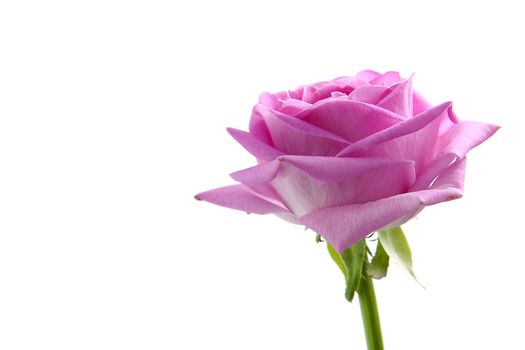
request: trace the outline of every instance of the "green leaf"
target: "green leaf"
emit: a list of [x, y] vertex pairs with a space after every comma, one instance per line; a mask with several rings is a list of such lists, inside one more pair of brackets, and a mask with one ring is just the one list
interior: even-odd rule
[[390, 258], [407, 271], [416, 279], [415, 274], [413, 270], [412, 259], [412, 254], [407, 240], [400, 226], [395, 228], [379, 231], [379, 241]]
[[366, 268], [367, 274], [371, 277], [375, 279], [380, 279], [386, 276], [389, 264], [389, 256], [386, 252], [381, 243], [381, 241], [378, 241], [376, 251], [371, 263], [367, 264]]

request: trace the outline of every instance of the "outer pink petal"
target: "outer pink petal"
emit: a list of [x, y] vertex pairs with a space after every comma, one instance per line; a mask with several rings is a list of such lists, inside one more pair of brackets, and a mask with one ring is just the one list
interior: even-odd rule
[[[430, 189], [436, 189], [455, 188], [463, 191], [466, 163], [466, 158], [457, 161], [442, 172], [432, 185]], [[456, 198], [448, 198], [449, 200]]]
[[398, 226], [412, 218], [426, 206], [461, 197], [462, 193], [461, 189], [450, 187], [451, 188], [436, 189], [403, 194], [367, 203], [339, 206], [320, 210], [301, 217], [302, 223], [324, 237], [337, 251], [341, 252], [369, 234], [378, 230]]
[[360, 158], [310, 157], [294, 156], [284, 156], [280, 158], [280, 166], [276, 176], [270, 183], [284, 203], [294, 214], [301, 216], [321, 208], [353, 203], [361, 203], [386, 197], [405, 192], [413, 182], [415, 178], [414, 164], [410, 161]]
[[250, 133], [239, 130], [232, 128], [228, 128], [227, 130], [230, 135], [249, 152], [253, 155], [258, 159], [267, 161], [276, 159], [278, 157], [285, 154], [264, 142], [259, 139]]
[[245, 185], [257, 193], [281, 207], [286, 207], [282, 198], [272, 185], [271, 182], [276, 176], [280, 167], [280, 161], [275, 160], [259, 164], [259, 165], [235, 172], [230, 175], [233, 179]]
[[288, 116], [279, 112], [271, 110], [262, 105], [254, 107], [258, 114], [262, 116], [265, 121], [271, 136], [272, 142], [277, 148], [287, 154], [306, 155], [319, 155], [334, 156], [349, 144], [345, 139], [337, 135], [293, 117]]
[[[431, 109], [415, 117], [389, 127], [356, 142], [348, 146], [337, 155], [339, 157], [344, 157], [348, 156], [361, 155], [370, 149], [386, 142], [395, 140], [403, 136], [409, 136], [429, 125], [441, 116], [447, 110], [452, 106], [451, 102], [446, 102]], [[436, 127], [439, 128], [439, 123]], [[416, 150], [421, 152], [421, 149]]]
[[460, 160], [466, 156], [467, 152], [485, 141], [495, 133], [499, 128], [499, 126], [477, 122], [465, 121], [467, 122], [461, 122], [450, 129], [440, 138], [437, 153], [434, 159], [429, 163], [413, 185], [411, 190], [415, 191], [425, 189], [446, 169], [457, 160]]
[[266, 197], [283, 204], [297, 215], [302, 215], [313, 210], [329, 206], [353, 203], [361, 203], [405, 192], [415, 179], [414, 165], [412, 161], [375, 158], [345, 158], [294, 156], [282, 156], [277, 160], [260, 164], [231, 174], [232, 178], [240, 182]]
[[354, 142], [391, 126], [405, 119], [404, 118], [392, 112], [376, 106], [361, 102], [338, 98], [330, 98], [315, 104], [312, 108], [298, 114], [297, 118], [304, 120], [304, 121], [343, 137], [350, 142]]
[[194, 197], [198, 200], [203, 200], [218, 205], [230, 208], [244, 211], [248, 213], [264, 214], [275, 213], [285, 213], [289, 210], [272, 203], [268, 200], [257, 194], [247, 187], [243, 185], [233, 185], [229, 186], [223, 187], [201, 193]]
[[272, 161], [266, 162], [252, 167], [235, 172], [230, 175], [233, 179], [244, 184], [249, 185], [267, 183], [271, 182], [277, 175], [281, 162], [278, 160], [274, 160]]
[[375, 201], [362, 204], [339, 206], [313, 212], [300, 218], [301, 222], [321, 235], [340, 252], [346, 249], [359, 240], [377, 230], [399, 226], [412, 218], [426, 206], [460, 198], [463, 192], [463, 185], [465, 173], [466, 159], [457, 162], [444, 171], [431, 187], [427, 190], [406, 193]]
[[434, 158], [436, 150], [438, 146], [440, 132], [446, 126], [453, 125], [454, 116], [451, 112], [451, 103], [445, 103], [396, 125], [351, 145], [344, 150], [340, 152], [338, 156], [343, 156], [390, 157], [408, 159], [415, 161], [417, 174], [420, 175], [430, 161]]
[[456, 154], [459, 158], [463, 158], [469, 150], [479, 145], [493, 135], [499, 128], [499, 126], [478, 122], [470, 121], [459, 122], [455, 127], [448, 130], [448, 132], [441, 137], [440, 142], [441, 153], [448, 153], [448, 152]]
[[272, 146], [273, 146], [268, 128], [262, 116], [258, 113], [254, 107], [252, 114], [250, 119], [249, 128], [250, 133], [258, 139]]
[[351, 177], [365, 175], [376, 176], [375, 172], [383, 170], [403, 169], [408, 170], [408, 177], [407, 181], [413, 180], [415, 174], [412, 173], [414, 164], [412, 161], [402, 159], [380, 158], [338, 158], [332, 157], [298, 156], [286, 155], [278, 158], [277, 161], [283, 164], [289, 164], [303, 171], [310, 176], [315, 179], [326, 182], [342, 181]]
[[420, 95], [415, 91], [413, 93], [413, 115], [417, 115], [433, 107], [432, 106], [429, 102], [428, 102]]

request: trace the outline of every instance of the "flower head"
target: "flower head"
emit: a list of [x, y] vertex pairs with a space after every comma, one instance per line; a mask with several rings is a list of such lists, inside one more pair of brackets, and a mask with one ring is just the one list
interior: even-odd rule
[[253, 110], [248, 132], [235, 129], [227, 129], [231, 136], [257, 159], [257, 165], [230, 174], [239, 184], [200, 193], [196, 198], [223, 206], [258, 214], [275, 214], [288, 221], [306, 226], [317, 232], [339, 251], [344, 250], [373, 231], [399, 226], [412, 218], [426, 206], [462, 197], [467, 152], [493, 135], [499, 127], [490, 124], [461, 121], [454, 115], [450, 101], [433, 107], [412, 89], [412, 79], [402, 79], [397, 72], [379, 73], [367, 70], [361, 72], [354, 77], [341, 77], [331, 81], [302, 86], [294, 90], [273, 93], [263, 93]]

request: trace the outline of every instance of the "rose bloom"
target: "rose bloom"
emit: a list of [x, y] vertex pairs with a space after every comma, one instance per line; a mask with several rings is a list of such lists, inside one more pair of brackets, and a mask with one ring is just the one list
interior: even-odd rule
[[239, 184], [223, 187], [198, 194], [195, 198], [227, 207], [257, 214], [274, 214], [290, 222], [304, 225], [318, 233], [340, 252], [374, 231], [399, 226], [415, 216], [426, 206], [462, 197], [467, 152], [490, 137], [499, 128], [493, 125], [470, 121], [461, 121], [453, 114], [451, 101], [433, 107], [412, 89], [412, 79], [402, 79], [397, 72], [378, 73], [367, 69], [352, 77], [342, 77], [331, 81], [302, 86], [294, 90], [275, 93], [263, 93], [253, 109], [248, 132], [229, 128], [228, 132], [242, 146], [256, 158], [258, 165], [230, 174]]

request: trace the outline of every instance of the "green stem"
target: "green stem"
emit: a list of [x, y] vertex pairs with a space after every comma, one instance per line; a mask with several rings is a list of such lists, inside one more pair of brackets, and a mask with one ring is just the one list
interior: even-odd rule
[[363, 322], [368, 350], [384, 350], [381, 329], [376, 298], [372, 279], [368, 275], [365, 270], [362, 277], [365, 278], [361, 280], [359, 288], [357, 292], [358, 293]]

